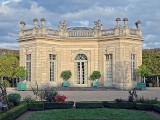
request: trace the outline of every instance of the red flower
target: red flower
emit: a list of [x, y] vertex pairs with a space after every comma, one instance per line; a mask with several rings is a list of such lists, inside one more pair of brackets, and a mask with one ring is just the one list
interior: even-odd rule
[[58, 96], [60, 95], [56, 96], [55, 97], [56, 102], [65, 102], [65, 101], [67, 97], [63, 95], [64, 96]]

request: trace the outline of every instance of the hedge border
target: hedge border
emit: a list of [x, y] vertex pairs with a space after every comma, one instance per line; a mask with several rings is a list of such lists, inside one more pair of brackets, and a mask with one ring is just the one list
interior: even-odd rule
[[75, 102], [76, 109], [77, 108], [102, 108], [103, 106], [103, 102], [99, 101], [78, 101], [80, 102]]
[[44, 102], [44, 109], [66, 109], [73, 108], [74, 102], [72, 101], [67, 101], [63, 103], [51, 102]]
[[153, 110], [153, 106], [155, 105], [151, 104], [148, 104], [140, 103], [136, 103], [136, 109], [141, 110]]
[[28, 110], [35, 111], [43, 111], [44, 109], [44, 102], [39, 101], [35, 101], [33, 102], [29, 102], [28, 105]]
[[0, 116], [0, 120], [12, 120], [18, 117], [22, 114], [28, 110], [28, 106], [27, 103], [23, 103], [21, 104], [18, 106], [17, 106], [14, 108], [10, 110], [5, 113], [2, 113]]
[[123, 109], [135, 109], [136, 107], [136, 103], [134, 102], [121, 102], [107, 101], [103, 101], [103, 106], [108, 108], [112, 108]]

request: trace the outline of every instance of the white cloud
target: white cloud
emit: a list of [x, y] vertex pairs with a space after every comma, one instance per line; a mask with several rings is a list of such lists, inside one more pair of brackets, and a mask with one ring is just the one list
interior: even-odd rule
[[31, 9], [30, 7], [31, 12], [39, 13], [42, 12], [46, 12], [46, 10], [41, 6], [39, 7], [37, 2], [32, 2]]

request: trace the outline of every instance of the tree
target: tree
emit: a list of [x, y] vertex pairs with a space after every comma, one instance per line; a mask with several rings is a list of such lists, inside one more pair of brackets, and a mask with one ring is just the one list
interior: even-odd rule
[[16, 55], [15, 57], [13, 54], [8, 53], [0, 59], [0, 75], [4, 77], [12, 78], [12, 85], [14, 88], [14, 78], [16, 78], [16, 69], [19, 65], [19, 61]]
[[27, 71], [24, 66], [21, 66], [17, 67], [15, 76], [18, 78], [25, 77], [27, 77], [28, 73], [27, 75]]
[[146, 65], [148, 69], [149, 69], [151, 74], [149, 75], [155, 77], [157, 78], [157, 87], [159, 87], [159, 79], [158, 79], [160, 75], [160, 66], [159, 68], [160, 64], [160, 53], [155, 51], [149, 50], [144, 50], [142, 54], [142, 59], [143, 57], [142, 61], [143, 65]]
[[143, 82], [145, 83], [145, 77], [151, 75], [150, 71], [149, 70], [146, 65], [142, 65], [138, 67], [137, 72], [137, 76], [139, 76], [143, 77], [143, 81], [144, 80]]
[[129, 72], [130, 68], [129, 63], [126, 61], [122, 62], [117, 62], [115, 66], [116, 66], [116, 76], [118, 80], [119, 78], [121, 82], [122, 80], [123, 86], [123, 90], [126, 90], [126, 84], [129, 76]]

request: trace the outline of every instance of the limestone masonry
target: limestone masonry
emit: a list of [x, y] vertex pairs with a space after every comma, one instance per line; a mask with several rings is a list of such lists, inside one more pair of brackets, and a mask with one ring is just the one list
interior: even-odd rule
[[35, 84], [36, 81], [40, 87], [51, 86], [62, 86], [63, 79], [60, 76], [61, 72], [65, 70], [71, 70], [72, 76], [69, 80], [69, 86], [84, 87], [91, 87], [92, 82], [89, 77], [94, 70], [99, 70], [103, 76], [98, 80], [99, 86], [114, 87], [122, 89], [129, 89], [135, 87], [139, 77], [136, 76], [136, 68], [142, 64], [142, 40], [143, 42], [142, 33], [140, 26], [141, 22], [139, 21], [136, 22], [136, 28], [129, 28], [127, 25], [128, 19], [126, 18], [123, 19], [124, 25], [120, 24], [121, 19], [119, 18], [116, 19], [117, 24], [115, 28], [107, 29], [102, 29], [102, 25], [100, 20], [94, 22], [95, 26], [93, 28], [87, 27], [67, 27], [66, 21], [59, 23], [59, 28], [58, 30], [46, 28], [45, 25], [45, 19], [43, 18], [40, 20], [42, 25], [38, 25], [38, 19], [33, 19], [34, 25], [32, 29], [25, 29], [25, 22], [20, 22], [21, 28], [19, 35], [18, 41], [20, 44], [20, 65], [26, 67], [28, 71], [28, 76], [26, 80], [27, 88], [30, 88], [30, 84]]

